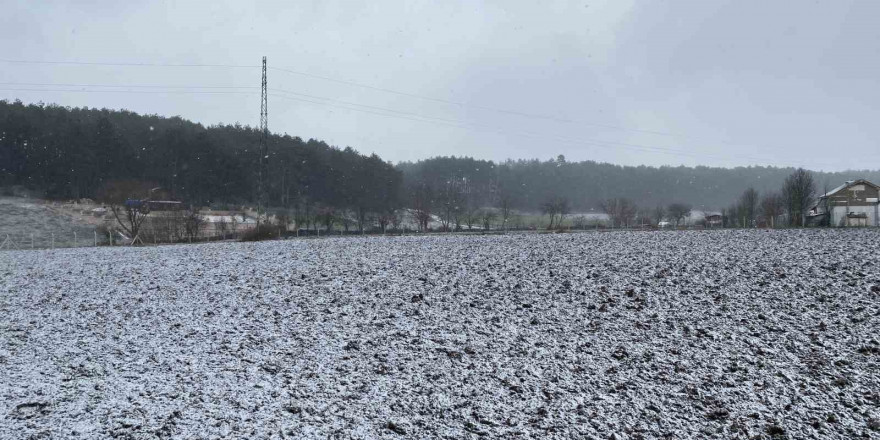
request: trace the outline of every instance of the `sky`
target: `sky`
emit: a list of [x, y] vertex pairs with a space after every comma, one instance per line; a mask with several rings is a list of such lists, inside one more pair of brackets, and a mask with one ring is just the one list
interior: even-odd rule
[[179, 116], [207, 125], [238, 123], [255, 126], [259, 124], [261, 59], [267, 56], [269, 130], [358, 150], [395, 162], [453, 155], [495, 160], [565, 157], [569, 161], [591, 160], [625, 165], [800, 166], [816, 170], [880, 169], [880, 25], [880, 2], [869, 0], [687, 1], [683, 0], [537, 1], [262, 1], [153, 2], [0, 0], [0, 99], [50, 103], [76, 107], [126, 109], [140, 113]]

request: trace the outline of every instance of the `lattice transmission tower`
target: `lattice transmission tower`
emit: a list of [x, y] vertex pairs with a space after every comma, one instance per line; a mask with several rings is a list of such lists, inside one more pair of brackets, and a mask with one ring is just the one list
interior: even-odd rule
[[268, 207], [268, 162], [269, 158], [268, 147], [268, 135], [267, 92], [267, 59], [263, 55], [262, 62], [262, 76], [260, 124], [260, 132], [258, 176], [258, 222], [269, 219], [267, 211]]

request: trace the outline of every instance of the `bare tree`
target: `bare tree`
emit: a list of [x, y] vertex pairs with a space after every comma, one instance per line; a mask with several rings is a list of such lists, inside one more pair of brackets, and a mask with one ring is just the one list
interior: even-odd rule
[[296, 205], [296, 209], [294, 213], [294, 224], [298, 234], [300, 229], [310, 230], [309, 226], [311, 218], [311, 205], [307, 202], [309, 201], [304, 199]]
[[166, 237], [167, 241], [172, 242], [176, 242], [182, 239], [186, 236], [185, 223], [185, 215], [183, 210], [179, 209], [175, 209], [168, 212], [162, 217], [165, 223]]
[[669, 205], [667, 210], [670, 217], [675, 223], [676, 227], [679, 226], [681, 221], [690, 216], [692, 209], [690, 205], [682, 203], [673, 203]]
[[742, 227], [749, 227], [753, 225], [758, 211], [759, 198], [758, 193], [754, 188], [750, 187], [744, 191], [739, 200], [740, 214], [742, 220]]
[[468, 229], [472, 229], [473, 225], [478, 223], [482, 216], [482, 212], [469, 206], [466, 211], [464, 217], [464, 222]]
[[222, 217], [216, 222], [216, 230], [223, 239], [225, 239], [228, 233], [229, 229], [229, 223], [224, 219], [226, 218]]
[[600, 203], [601, 207], [611, 220], [612, 224], [612, 227], [628, 227], [635, 216], [637, 211], [636, 205], [628, 199], [624, 198], [610, 198]]
[[775, 228], [775, 221], [778, 216], [782, 214], [784, 205], [781, 195], [774, 193], [769, 193], [762, 198], [760, 204], [760, 210], [763, 216], [768, 219], [771, 228]]
[[484, 208], [486, 209], [481, 210], [479, 214], [480, 219], [482, 223], [484, 230], [491, 230], [491, 225], [497, 217], [497, 213], [494, 209], [488, 208]]
[[108, 205], [121, 229], [131, 238], [133, 244], [144, 243], [139, 233], [150, 212], [150, 207], [148, 202], [153, 184], [136, 180], [121, 180], [108, 182], [99, 192], [99, 199]]
[[289, 225], [291, 221], [291, 217], [290, 212], [286, 209], [281, 209], [276, 212], [276, 222], [281, 232], [287, 232]]
[[444, 230], [448, 232], [453, 230], [453, 225], [456, 230], [460, 228], [463, 219], [464, 205], [467, 188], [467, 181], [454, 176], [443, 184], [439, 193], [440, 216], [441, 224]]
[[185, 232], [190, 241], [198, 238], [200, 230], [201, 230], [205, 223], [204, 219], [201, 215], [199, 207], [191, 206], [184, 213], [184, 226]]
[[388, 215], [392, 226], [393, 230], [400, 231], [403, 219], [401, 214], [399, 210], [395, 209], [390, 210]]
[[652, 213], [652, 217], [655, 225], [659, 225], [663, 220], [666, 216], [666, 210], [662, 205], [657, 205], [654, 209]]
[[393, 208], [389, 208], [379, 214], [376, 219], [383, 234], [386, 232], [388, 226], [391, 225], [396, 228], [397, 219], [398, 215], [397, 210]]
[[635, 225], [639, 227], [650, 226], [653, 222], [653, 211], [649, 208], [637, 208], [635, 214]]
[[815, 197], [816, 189], [814, 179], [812, 173], [802, 168], [799, 168], [785, 179], [782, 190], [782, 196], [785, 207], [788, 214], [790, 224], [794, 226], [804, 226], [806, 222], [806, 214], [810, 204]]
[[149, 205], [138, 200], [127, 200], [122, 206], [115, 204], [110, 206], [116, 220], [119, 225], [131, 238], [131, 244], [133, 245], [139, 242], [143, 244], [140, 234], [141, 227], [146, 220], [149, 213]]
[[549, 222], [548, 229], [553, 229], [555, 222], [557, 214], [557, 210], [555, 202], [551, 199], [542, 203], [541, 208], [541, 214], [549, 216]]
[[567, 198], [556, 198], [558, 216], [557, 229], [562, 228], [565, 219], [570, 213], [570, 204]]
[[354, 210], [355, 218], [358, 228], [359, 233], [363, 234], [368, 224], [371, 224], [371, 216], [369, 211], [364, 207], [359, 206], [358, 208]]
[[347, 233], [354, 222], [352, 219], [352, 215], [357, 216], [357, 210], [350, 210], [344, 209], [340, 211], [338, 219], [342, 224], [343, 230]]
[[329, 206], [325, 206], [317, 209], [317, 218], [320, 223], [324, 226], [327, 233], [331, 233], [333, 225], [337, 218], [336, 212], [334, 208]]
[[562, 197], [555, 197], [546, 201], [541, 206], [542, 214], [549, 216], [550, 223], [549, 221], [548, 229], [561, 228], [565, 218], [570, 212], [570, 206], [568, 200]]
[[427, 232], [430, 221], [432, 217], [433, 195], [433, 190], [431, 186], [424, 182], [422, 182], [415, 185], [411, 194], [412, 208], [412, 214], [419, 230], [423, 232]]
[[512, 215], [512, 202], [510, 196], [506, 192], [502, 192], [499, 196], [498, 211], [503, 228], [506, 232], [510, 220]]

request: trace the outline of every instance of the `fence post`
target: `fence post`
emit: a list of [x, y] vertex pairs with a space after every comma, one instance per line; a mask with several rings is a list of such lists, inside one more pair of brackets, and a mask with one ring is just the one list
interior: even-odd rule
[[33, 251], [34, 247], [34, 236], [32, 232], [31, 234], [31, 248]]
[[97, 247], [97, 231], [93, 231], [94, 233], [94, 246]]
[[54, 249], [55, 240], [54, 239], [54, 232], [52, 232], [51, 235], [51, 248]]
[[109, 243], [110, 246], [113, 246], [112, 233], [111, 231], [108, 231], [108, 235]]
[[76, 231], [74, 231], [74, 238], [75, 246], [73, 247], [77, 247], [78, 245], [78, 240]]

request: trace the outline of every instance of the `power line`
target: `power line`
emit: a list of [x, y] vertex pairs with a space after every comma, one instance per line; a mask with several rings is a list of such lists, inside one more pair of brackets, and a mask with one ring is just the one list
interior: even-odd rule
[[[412, 115], [415, 117], [410, 117], [403, 115], [390, 114], [322, 102], [276, 94], [270, 94], [270, 96], [290, 100], [350, 110], [370, 114], [420, 122], [431, 123], [473, 130], [480, 130], [497, 132], [503, 134], [512, 134], [505, 131], [488, 127], [483, 128], [474, 124], [457, 124], [440, 120], [435, 120], [418, 115]], [[633, 147], [644, 151], [648, 151], [678, 155], [690, 155], [690, 153], [673, 151], [655, 150], [656, 147], [637, 147]], [[568, 143], [587, 144], [605, 147], [611, 147], [597, 142], [582, 141], [574, 142], [562, 140], [563, 143]], [[517, 135], [532, 137], [553, 138], [553, 136], [542, 134], [524, 133], [517, 133]]]
[[[453, 127], [489, 130], [504, 134], [508, 134], [504, 129], [480, 124], [468, 123], [464, 121], [429, 116], [381, 107], [342, 101], [314, 95], [305, 94], [283, 89], [272, 89], [273, 91], [332, 102], [354, 107], [360, 107], [405, 116], [403, 119], [432, 123], [440, 123]], [[50, 92], [99, 93], [126, 93], [149, 94], [159, 93], [172, 94], [255, 94], [250, 92], [209, 91], [197, 90], [152, 90], [148, 91], [136, 90], [109, 90], [75, 89], [15, 88], [0, 88], [0, 90], [17, 91]], [[0, 82], [0, 85], [23, 85], [48, 86], [118, 88], [145, 88], [156, 89], [160, 88], [179, 89], [254, 89], [257, 87], [213, 86], [173, 86], [151, 85], [119, 85], [97, 84], [57, 83], [42, 83]], [[646, 151], [663, 152], [671, 154], [688, 155], [693, 153], [661, 147], [629, 144], [622, 145]], [[572, 140], [553, 135], [523, 132], [519, 135], [547, 137], [568, 141]], [[589, 143], [596, 146], [602, 143], [615, 143], [611, 141], [585, 140], [573, 140], [578, 143]], [[325, 103], [304, 99], [298, 99], [302, 102], [320, 104]], [[365, 112], [363, 109], [337, 106], [349, 110]], [[368, 113], [384, 116], [393, 116], [385, 113], [365, 111]], [[273, 94], [272, 96], [288, 99], [294, 99], [287, 96]]]
[[[411, 93], [320, 75], [279, 67], [268, 67], [272, 70], [289, 74], [317, 79], [387, 93], [433, 102], [462, 107], [466, 107], [516, 116], [537, 119], [576, 124], [655, 135], [684, 138], [693, 138], [677, 133], [639, 129], [607, 124], [564, 118], [556, 116], [524, 112], [481, 105]], [[0, 62], [19, 64], [76, 65], [93, 66], [150, 67], [213, 67], [236, 68], [255, 68], [261, 66], [255, 65], [182, 63], [178, 64], [168, 63], [100, 62], [60, 61], [41, 61], [0, 59]], [[729, 143], [724, 141], [720, 143]]]
[[[315, 74], [282, 67], [269, 67], [269, 69], [289, 74], [317, 79], [377, 91], [438, 103], [461, 107], [465, 107], [522, 117], [546, 120], [562, 123], [577, 124], [639, 133], [700, 141], [705, 141], [701, 138], [677, 133], [633, 128], [558, 117], [558, 116], [531, 113], [493, 107], [411, 93]], [[135, 62], [102, 62], [22, 60], [0, 59], [0, 62], [19, 64], [104, 66], [139, 67], [211, 67], [234, 68], [256, 68], [262, 66], [256, 65], [223, 64], [217, 63], [157, 63]], [[733, 146], [744, 146], [738, 143], [722, 140], [709, 142]], [[759, 145], [755, 147], [763, 147]]]
[[[257, 87], [241, 86], [189, 86], [84, 84], [66, 83], [30, 83], [0, 82], [0, 85], [16, 85], [78, 87], [172, 89], [176, 90], [152, 90], [148, 91], [128, 90], [53, 89], [17, 88], [0, 88], [0, 90], [17, 91], [50, 92], [140, 93], [193, 94], [252, 94], [248, 92], [224, 91], [210, 91], [210, 89], [253, 89]], [[327, 101], [360, 108], [337, 106], [345, 109], [390, 117], [396, 116], [421, 122], [438, 123], [461, 128], [489, 130], [505, 134], [510, 134], [504, 129], [481, 124], [468, 123], [463, 121], [429, 116], [381, 107], [343, 101], [281, 89], [272, 89], [278, 92]], [[702, 153], [693, 153], [678, 149], [612, 141], [575, 139], [533, 132], [520, 132], [519, 135], [536, 136], [543, 138], [551, 138], [564, 142], [602, 146], [609, 144], [640, 150], [695, 157], [748, 160], [758, 163], [769, 163], [777, 161], [763, 158], [736, 155], [727, 157]], [[218, 64], [170, 64], [148, 63], [103, 63], [60, 61], [34, 61], [4, 60], [0, 59], [0, 62], [7, 62], [33, 64], [56, 64], [134, 66], [189, 67], [257, 67], [257, 66]], [[287, 69], [270, 67], [269, 69], [290, 73], [316, 77], [343, 83], [363, 86], [367, 88], [374, 88], [366, 85], [293, 71]], [[293, 98], [281, 95], [273, 95], [281, 98], [298, 100], [303, 102], [321, 105], [333, 105], [326, 103]], [[399, 92], [388, 89], [375, 88], [384, 91], [417, 97], [421, 96]], [[439, 99], [434, 100], [464, 106], [468, 104]], [[366, 108], [386, 113], [380, 113], [362, 110]], [[790, 163], [807, 163], [789, 160]]]
[[18, 91], [41, 92], [57, 92], [88, 93], [123, 93], [146, 94], [155, 94], [159, 93], [168, 94], [229, 94], [252, 95], [257, 94], [253, 92], [237, 91], [222, 91], [200, 90], [105, 90], [83, 89], [57, 89], [35, 88], [0, 88], [3, 91]]
[[141, 85], [127, 84], [123, 85], [101, 84], [66, 83], [40, 83], [18, 82], [0, 82], [0, 85], [36, 86], [81, 87], [119, 88], [157, 88], [180, 89], [259, 89], [259, 87], [253, 86], [203, 86], [181, 85], [177, 86], [173, 85]]
[[158, 63], [136, 62], [92, 62], [70, 61], [50, 61], [0, 59], [0, 62], [15, 64], [58, 65], [104, 66], [131, 67], [213, 67], [236, 68], [256, 68], [261, 67], [258, 65], [213, 64], [191, 63]]
[[284, 68], [272, 67], [271, 69], [290, 74], [318, 79], [388, 93], [461, 107], [467, 107], [517, 116], [537, 119], [541, 119], [564, 123], [574, 123], [604, 128], [637, 132], [647, 134], [678, 137], [686, 137], [681, 134], [649, 130], [637, 129], [613, 125], [596, 123], [547, 115], [510, 110], [433, 97], [411, 93], [404, 92], [365, 84], [297, 71]]
[[[592, 145], [610, 148], [617, 146], [635, 150], [667, 154], [688, 156], [697, 158], [730, 159], [746, 160], [759, 164], [777, 162], [771, 159], [740, 155], [722, 156], [703, 153], [694, 153], [679, 149], [605, 140], [571, 138], [543, 133], [519, 130], [513, 133], [506, 129], [483, 124], [469, 123], [463, 121], [429, 116], [380, 107], [343, 101], [279, 89], [272, 89], [275, 91], [315, 99], [324, 100], [329, 102], [322, 102], [278, 94], [271, 95], [279, 98], [346, 109], [360, 112], [421, 122], [432, 123], [474, 130], [490, 131], [508, 135], [512, 134], [544, 139], [549, 138], [565, 143], [583, 145]], [[798, 163], [802, 165], [809, 165], [805, 162], [789, 161], [791, 163]], [[376, 111], [387, 112], [380, 113]], [[327, 103], [332, 102], [339, 104]]]

